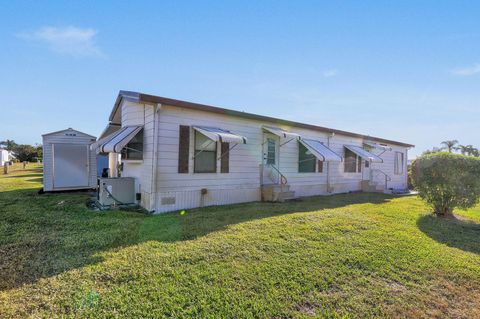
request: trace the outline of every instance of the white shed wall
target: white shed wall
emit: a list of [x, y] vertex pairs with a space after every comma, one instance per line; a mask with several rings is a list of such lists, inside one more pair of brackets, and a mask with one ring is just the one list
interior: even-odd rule
[[[53, 170], [54, 172], [53, 147], [54, 144], [79, 144], [88, 146], [94, 142], [95, 138], [79, 131], [69, 129], [67, 130], [57, 132], [43, 135], [43, 177], [44, 191], [51, 191], [60, 190], [55, 188], [54, 183]], [[88, 150], [89, 162], [88, 170], [89, 182], [89, 187], [93, 188], [96, 187], [97, 182], [96, 169], [96, 152]], [[61, 190], [67, 190], [70, 188], [62, 188]], [[76, 136], [71, 136], [73, 132]]]
[[6, 150], [1, 149], [0, 152], [0, 166], [4, 166], [6, 161], [7, 163], [9, 160], [9, 152]]

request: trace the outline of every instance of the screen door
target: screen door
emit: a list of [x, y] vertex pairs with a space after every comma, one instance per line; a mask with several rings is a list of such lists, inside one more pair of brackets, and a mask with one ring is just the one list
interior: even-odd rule
[[62, 144], [53, 144], [54, 174], [53, 178], [54, 182], [54, 188], [69, 188], [88, 187], [88, 173], [89, 169], [88, 164], [88, 145]]

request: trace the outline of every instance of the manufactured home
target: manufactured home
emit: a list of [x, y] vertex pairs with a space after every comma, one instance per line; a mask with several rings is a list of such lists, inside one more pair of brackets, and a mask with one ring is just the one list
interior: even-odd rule
[[413, 145], [401, 142], [313, 125], [156, 96], [126, 91], [120, 91], [110, 115], [108, 125], [97, 142], [91, 145], [92, 151], [109, 155], [109, 166], [111, 177], [129, 177], [134, 179], [136, 198], [142, 207], [155, 213], [206, 206], [258, 201], [279, 201], [306, 196], [362, 191], [375, 192], [393, 192], [407, 190], [407, 152]]

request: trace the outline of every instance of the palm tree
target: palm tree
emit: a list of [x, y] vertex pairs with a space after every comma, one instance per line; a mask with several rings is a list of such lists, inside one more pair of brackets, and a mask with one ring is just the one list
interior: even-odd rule
[[469, 156], [477, 156], [479, 151], [474, 147], [472, 146], [474, 145], [467, 145], [466, 154]]
[[468, 151], [468, 146], [464, 145], [459, 145], [454, 148], [459, 151], [461, 151], [459, 152], [463, 155], [466, 155]]
[[0, 148], [4, 148], [9, 151], [11, 151], [18, 145], [13, 141], [15, 140], [10, 140], [8, 139], [4, 141], [0, 141]]
[[472, 156], [476, 156], [477, 158], [480, 154], [480, 151], [472, 145], [458, 145], [455, 149], [460, 151], [462, 155]]
[[441, 142], [441, 145], [444, 145], [444, 148], [446, 148], [450, 154], [452, 151], [458, 143], [458, 140], [448, 140], [446, 141]]

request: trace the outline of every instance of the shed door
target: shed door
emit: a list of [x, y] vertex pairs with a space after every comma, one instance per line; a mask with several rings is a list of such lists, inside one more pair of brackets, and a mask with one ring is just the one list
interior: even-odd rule
[[54, 174], [53, 178], [54, 182], [54, 188], [71, 188], [88, 187], [89, 173], [88, 160], [89, 154], [88, 145], [64, 144], [53, 144]]

